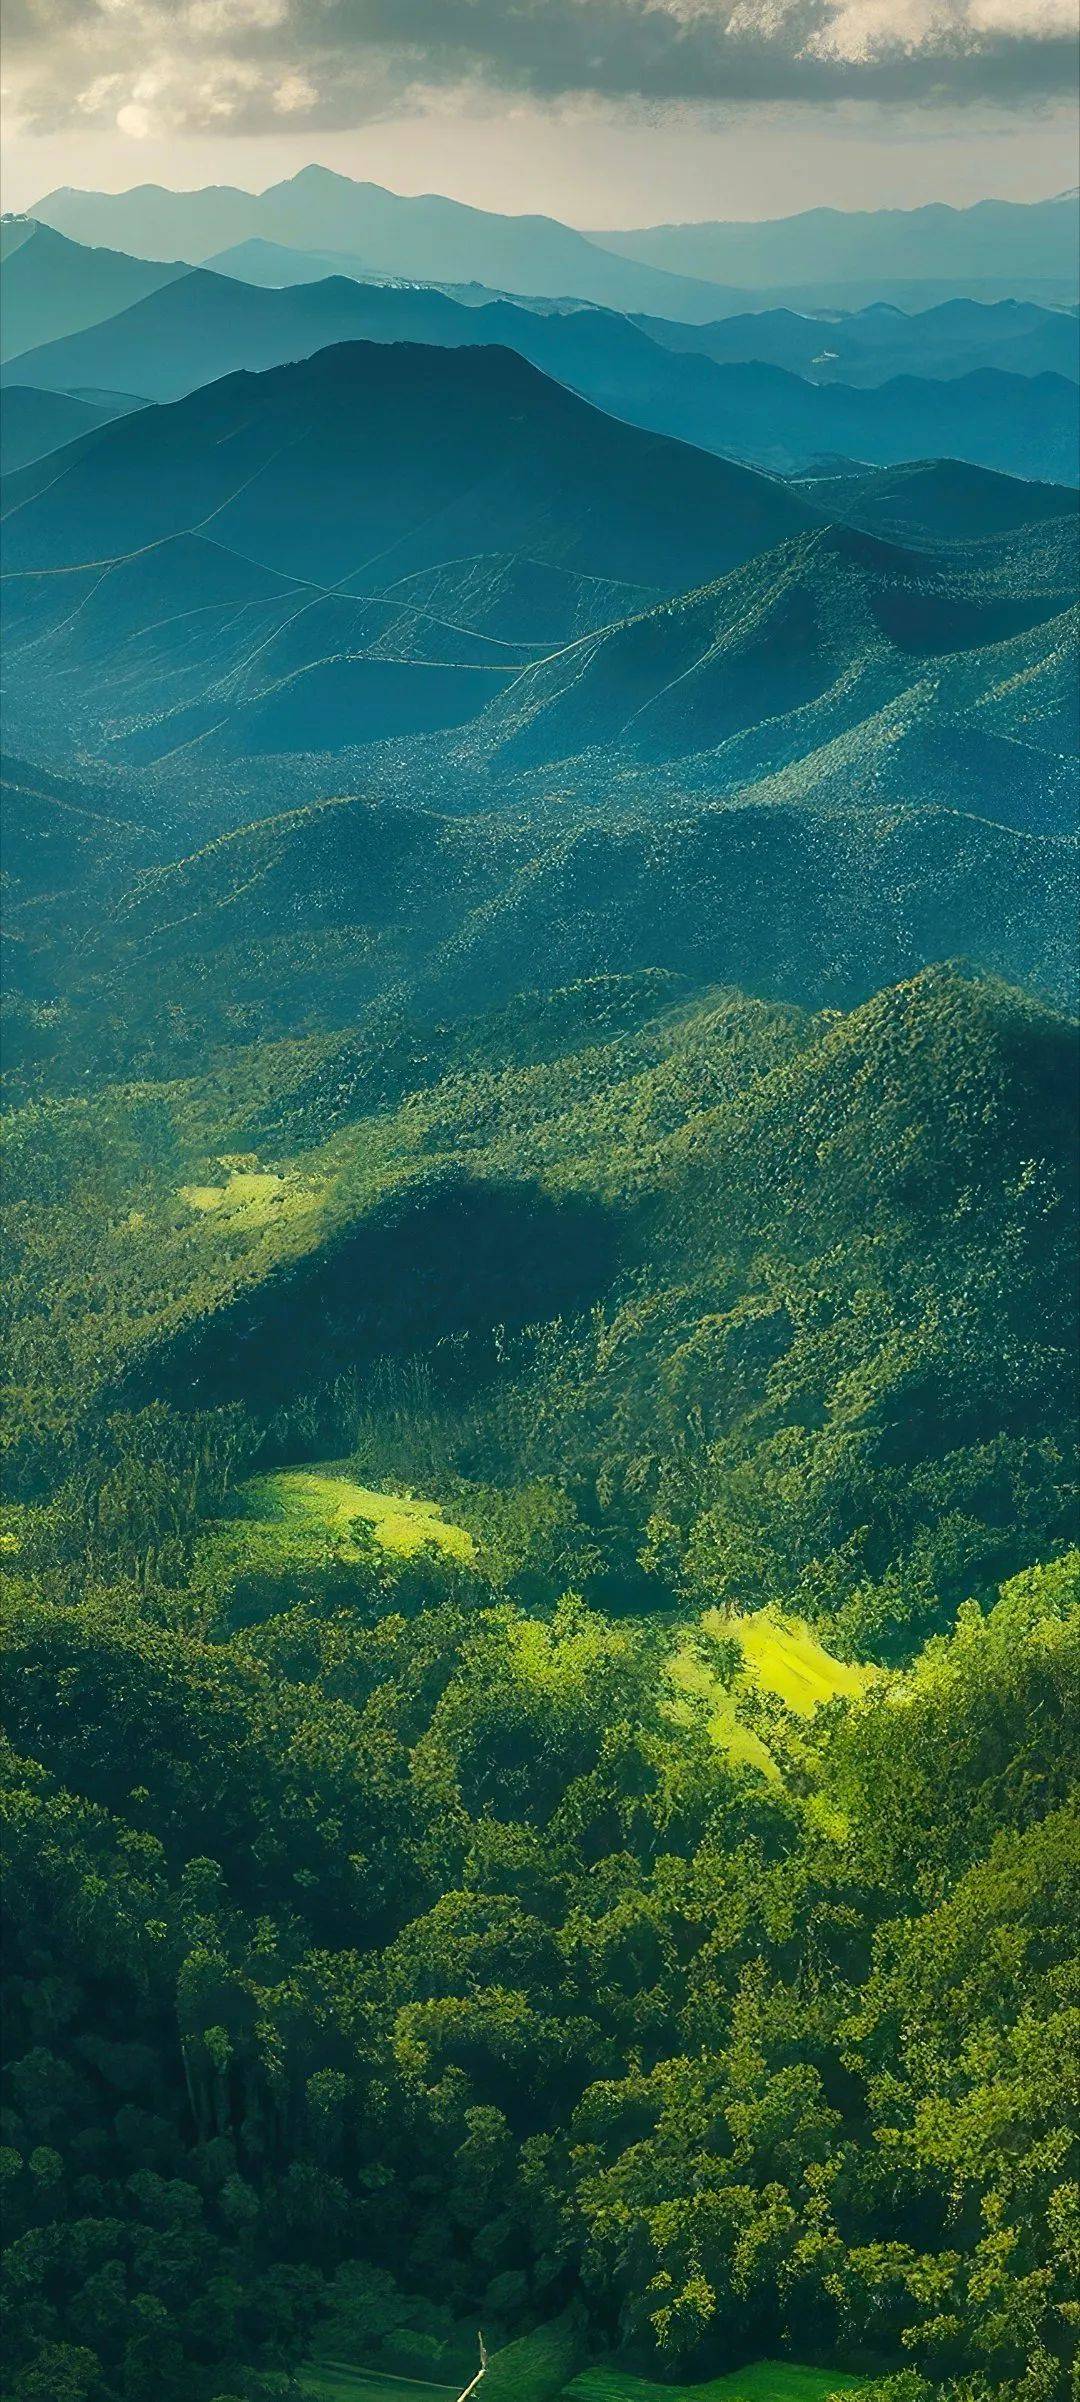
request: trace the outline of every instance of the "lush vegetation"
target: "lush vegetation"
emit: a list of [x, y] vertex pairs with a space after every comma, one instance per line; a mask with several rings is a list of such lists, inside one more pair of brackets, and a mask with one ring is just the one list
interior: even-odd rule
[[889, 2395], [1050, 2402], [1062, 2389], [1071, 2323], [1064, 2056], [1075, 1827], [1068, 1814], [1076, 1571], [1069, 1558], [1069, 1030], [1016, 993], [936, 971], [843, 1017], [610, 980], [470, 1022], [423, 1057], [414, 1034], [342, 1103], [340, 1048], [307, 1038], [219, 1056], [204, 1075], [33, 1101], [8, 1122], [12, 1357], [7, 1700], [8, 2261], [16, 2402], [159, 2402], [284, 2391], [305, 2353], [319, 2393], [349, 2360], [453, 2386], [488, 2343], [548, 2347], [539, 2392], [726, 2392], [737, 2364], [783, 2357], [886, 2383]]
[[[770, 2362], [755, 2365], [689, 2388], [675, 2389], [678, 2402], [827, 2402], [827, 2397], [858, 2389], [860, 2381], [834, 2371], [820, 2371], [790, 2363]], [[575, 2402], [658, 2402], [658, 2397], [673, 2394], [671, 2389], [608, 2367], [583, 2372], [570, 2389]]]
[[479, 2313], [496, 2336], [584, 2295], [594, 2340], [701, 2378], [711, 2357], [792, 2351], [1022, 2394], [1057, 2392], [1069, 2330], [1064, 2052], [1077, 1845], [1066, 1796], [1076, 1645], [1068, 1564], [1016, 1578], [988, 1613], [968, 1604], [955, 1631], [792, 1746], [784, 1779], [766, 1785], [666, 1705], [659, 1632], [565, 1598], [549, 1615], [525, 1612], [473, 1569], [430, 1555], [420, 1567], [347, 1560], [321, 1591], [261, 1588], [259, 1619], [209, 1634], [183, 1591], [122, 1583], [71, 1598], [15, 1580], [9, 1601], [7, 1982], [11, 2103], [4, 2160], [19, 2394], [218, 2395], [254, 2357], [284, 2365], [298, 2349], [452, 2369]]

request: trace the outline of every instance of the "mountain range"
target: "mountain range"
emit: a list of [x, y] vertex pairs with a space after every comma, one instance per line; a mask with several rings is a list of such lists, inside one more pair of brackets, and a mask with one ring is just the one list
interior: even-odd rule
[[[70, 445], [58, 476], [54, 454], [5, 481], [3, 515], [8, 656], [36, 661], [23, 693], [34, 713], [91, 705], [144, 726], [143, 743], [167, 701], [203, 701], [225, 673], [260, 660], [262, 683], [319, 674], [319, 706], [329, 708], [328, 679], [339, 688], [331, 722], [357, 723], [368, 687], [379, 731], [413, 731], [422, 689], [439, 717], [474, 713], [485, 678], [499, 684], [538, 644], [701, 582], [812, 523], [812, 504], [785, 486], [610, 420], [506, 351], [350, 345], [262, 376], [232, 376], [170, 407], [134, 414]], [[520, 632], [508, 618], [476, 635], [408, 600], [407, 580], [476, 554], [528, 563], [528, 575], [555, 589], [553, 620], [533, 593]], [[228, 716], [239, 695], [222, 692], [210, 714]], [[58, 682], [41, 676], [46, 656], [57, 653]], [[119, 644], [110, 678], [100, 671]]]
[[776, 220], [656, 225], [631, 231], [612, 230], [591, 237], [614, 253], [678, 274], [767, 287], [827, 277], [838, 284], [863, 283], [871, 276], [894, 283], [929, 277], [949, 282], [954, 293], [963, 293], [971, 280], [1014, 278], [1014, 290], [1029, 280], [1057, 280], [1074, 291], [1080, 269], [1080, 218], [1075, 190], [1032, 204], [987, 199], [962, 208], [936, 203], [909, 209], [848, 210], [817, 208]]
[[[343, 1009], [363, 951], [365, 1007], [406, 991], [428, 1011], [514, 994], [539, 948], [564, 979], [665, 969], [842, 1004], [949, 951], [1066, 999], [1072, 992], [1078, 502], [1059, 481], [1020, 481], [976, 463], [995, 410], [1032, 469], [1047, 459], [1047, 398], [1075, 425], [1076, 382], [1041, 366], [1073, 342], [1076, 318], [1019, 303], [992, 309], [958, 301], [921, 319], [880, 308], [826, 322], [775, 310], [696, 325], [339, 276], [277, 284], [87, 251], [43, 226], [8, 229], [16, 302], [52, 339], [8, 361], [1, 405], [7, 734], [23, 755], [8, 777], [17, 987], [29, 1003], [106, 973], [125, 998], [105, 1040], [133, 1065], [151, 1042], [169, 936], [137, 934], [164, 906], [163, 928], [214, 925], [216, 966], [203, 965], [196, 1046], [225, 1030], [250, 974], [228, 932], [234, 907], [281, 961], [275, 1009], [302, 1024], [314, 1004]], [[743, 446], [799, 480], [714, 455]], [[897, 378], [886, 371], [910, 351], [938, 372]], [[965, 363], [1020, 354], [1025, 373]], [[79, 955], [63, 963], [62, 925], [79, 928]], [[428, 925], [439, 892], [446, 932], [433, 949]], [[28, 1018], [16, 1047], [38, 1055]]]
[[[461, 346], [493, 343], [507, 346], [618, 417], [789, 474], [837, 456], [887, 463], [919, 456], [952, 455], [1007, 472], [1068, 481], [1080, 474], [1080, 387], [1066, 374], [1037, 371], [1040, 343], [1022, 376], [983, 364], [946, 377], [904, 376], [859, 387], [813, 380], [758, 358], [712, 358], [694, 347], [691, 327], [678, 348], [615, 313], [586, 309], [540, 313], [502, 300], [467, 306], [436, 290], [366, 285], [340, 276], [281, 289], [249, 285], [202, 269], [168, 280], [114, 316], [7, 360], [4, 380], [51, 391], [140, 393], [148, 399], [172, 399], [241, 367], [260, 369], [351, 339]], [[1069, 363], [1075, 344], [1075, 320], [1032, 311], [1045, 350]], [[997, 314], [971, 310], [951, 349], [954, 366], [980, 359], [979, 328], [970, 318]], [[1004, 346], [990, 334], [986, 355], [1023, 349], [1025, 336], [1013, 319]], [[906, 355], [919, 357], [922, 320], [911, 320]], [[752, 344], [753, 319], [742, 321], [742, 348]], [[815, 324], [812, 338], [828, 345], [828, 331]], [[15, 264], [37, 246], [36, 240], [16, 252]], [[879, 347], [879, 366], [892, 364], [887, 348]], [[90, 283], [98, 253], [88, 252]]]
[[730, 316], [710, 326], [683, 326], [667, 319], [634, 319], [651, 338], [672, 348], [701, 352], [717, 361], [768, 362], [824, 384], [874, 385], [904, 373], [929, 378], [960, 376], [985, 367], [1023, 375], [1052, 372], [1080, 379], [1080, 321], [1075, 310], [1048, 309], [1031, 302], [1008, 299], [992, 302], [956, 298], [913, 312], [882, 301], [859, 309], [822, 311], [815, 315], [790, 308], [771, 308]]
[[551, 217], [504, 217], [434, 195], [411, 199], [313, 166], [257, 196], [228, 187], [183, 194], [148, 185], [120, 195], [56, 191], [35, 205], [34, 216], [80, 243], [104, 244], [146, 259], [179, 257], [196, 264], [231, 245], [258, 237], [306, 250], [345, 252], [363, 268], [433, 282], [473, 282], [526, 295], [563, 295], [608, 306], [689, 318], [716, 315], [724, 296], [694, 280], [613, 255]]
[[[699, 351], [718, 360], [767, 360], [824, 382], [874, 383], [908, 370], [927, 375], [958, 375], [982, 365], [1028, 374], [1049, 370], [1080, 378], [1080, 328], [1075, 307], [1049, 307], [1032, 300], [952, 297], [908, 305], [895, 299], [856, 304], [768, 305], [762, 292], [755, 307], [734, 310], [708, 325], [631, 313], [632, 320], [655, 341], [673, 348]], [[212, 256], [203, 263], [215, 272], [258, 285], [281, 288], [343, 275], [360, 282], [377, 281], [346, 253], [311, 253], [255, 237]], [[464, 305], [481, 306], [498, 296], [480, 283], [438, 286]], [[547, 306], [564, 308], [571, 304], [552, 300]]]
[[[721, 363], [754, 361], [782, 366], [820, 383], [876, 384], [904, 371], [932, 377], [960, 375], [985, 366], [1028, 375], [1051, 370], [1080, 380], [1080, 321], [1076, 311], [1014, 300], [987, 302], [959, 298], [914, 312], [883, 302], [858, 309], [823, 309], [813, 313], [789, 307], [757, 307], [700, 324], [638, 313], [629, 320], [655, 343], [673, 350], [700, 353]], [[190, 273], [182, 264], [147, 261], [74, 241], [29, 217], [0, 219], [0, 358], [14, 358], [121, 315], [146, 296]], [[478, 309], [514, 299], [516, 317], [526, 304], [522, 296], [496, 292], [480, 283], [449, 286], [428, 278], [423, 284], [373, 275], [344, 253], [313, 254], [256, 238], [215, 255], [205, 263], [210, 272], [269, 290], [339, 279], [396, 292], [399, 307], [427, 308], [438, 339], [438, 300]], [[580, 313], [587, 304], [533, 298], [533, 313]], [[623, 313], [608, 312], [615, 322], [626, 322]]]
[[[334, 892], [371, 906], [367, 838], [386, 828], [406, 878], [389, 919], [282, 971], [281, 1004], [304, 1017], [308, 976], [354, 975], [358, 941], [370, 955], [363, 986], [373, 1000], [422, 972], [430, 997], [514, 990], [537, 943], [558, 954], [565, 978], [677, 961], [685, 972], [752, 982], [767, 947], [775, 990], [821, 1001], [958, 951], [1064, 998], [1071, 989], [1073, 890], [1070, 852], [1076, 753], [1076, 495], [946, 465], [825, 478], [801, 490], [606, 417], [506, 350], [349, 345], [258, 376], [243, 374], [103, 427], [4, 481], [8, 740], [58, 770], [74, 745], [122, 779], [92, 805], [108, 822], [223, 827], [274, 810], [282, 904], [311, 926], [309, 846], [332, 836]], [[22, 825], [22, 968], [36, 989], [58, 970], [40, 958], [41, 893], [54, 878], [56, 811], [24, 773], [12, 804]], [[264, 880], [237, 848], [212, 860], [248, 899]], [[203, 995], [227, 1019], [239, 969], [231, 954]], [[176, 923], [227, 926], [221, 903], [183, 902]], [[424, 930], [438, 888], [447, 921], [437, 961]], [[330, 796], [367, 789], [373, 802], [327, 817]], [[764, 932], [769, 892], [793, 897]], [[263, 940], [286, 941], [259, 904]]]
[[819, 209], [769, 224], [666, 227], [588, 237], [548, 217], [503, 217], [433, 195], [410, 198], [313, 166], [257, 195], [224, 186], [184, 194], [146, 185], [118, 195], [59, 189], [36, 203], [35, 216], [78, 241], [105, 245], [137, 256], [202, 262], [238, 243], [260, 238], [301, 250], [346, 253], [363, 269], [431, 282], [476, 283], [519, 294], [565, 296], [697, 322], [723, 314], [725, 299], [738, 308], [748, 290], [796, 288], [805, 296], [815, 279], [831, 291], [888, 296], [887, 287], [931, 281], [936, 298], [970, 291], [977, 299], [1010, 296], [1075, 300], [1078, 272], [1076, 210], [1069, 197], [1029, 205], [991, 201], [969, 208], [844, 213]]

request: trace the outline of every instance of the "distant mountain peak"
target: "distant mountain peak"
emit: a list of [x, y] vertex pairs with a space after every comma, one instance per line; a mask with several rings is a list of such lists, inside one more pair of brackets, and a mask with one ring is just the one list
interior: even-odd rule
[[374, 186], [366, 186], [357, 179], [331, 169], [317, 162], [311, 162], [297, 171], [292, 177], [286, 178], [267, 188], [276, 191], [289, 189], [316, 190], [323, 189], [331, 191], [343, 188], [353, 190], [383, 188]]

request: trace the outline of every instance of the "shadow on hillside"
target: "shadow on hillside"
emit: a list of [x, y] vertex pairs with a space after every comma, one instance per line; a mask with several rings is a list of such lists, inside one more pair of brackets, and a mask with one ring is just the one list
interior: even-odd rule
[[[619, 1265], [622, 1243], [618, 1217], [590, 1199], [554, 1199], [531, 1182], [498, 1183], [449, 1174], [393, 1196], [345, 1235], [182, 1329], [169, 1345], [143, 1357], [134, 1374], [139, 1391], [164, 1396], [180, 1407], [207, 1407], [238, 1401], [261, 1413], [370, 1359], [430, 1351], [454, 1338], [481, 1338], [580, 1310], [609, 1285]], [[495, 1364], [499, 1346], [487, 1339], [475, 1354]]]

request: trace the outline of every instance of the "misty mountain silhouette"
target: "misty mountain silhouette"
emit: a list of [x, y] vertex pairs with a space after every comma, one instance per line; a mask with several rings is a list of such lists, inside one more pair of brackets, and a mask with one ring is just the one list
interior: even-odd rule
[[341, 276], [284, 289], [262, 288], [197, 270], [150, 293], [118, 316], [8, 362], [7, 379], [50, 389], [112, 388], [170, 400], [239, 368], [262, 369], [345, 340], [415, 341], [449, 347], [493, 343], [507, 346], [614, 414], [651, 429], [785, 474], [837, 456], [887, 463], [918, 456], [951, 455], [1013, 473], [1073, 481], [1080, 455], [1080, 387], [1059, 374], [1010, 375], [991, 367], [949, 380], [906, 377], [861, 390], [832, 382], [822, 387], [771, 363], [717, 360], [659, 342], [622, 316], [594, 310], [539, 313], [502, 300], [470, 307], [430, 289], [366, 285]]
[[700, 222], [593, 234], [593, 239], [618, 254], [673, 273], [753, 286], [788, 285], [825, 277], [831, 281], [948, 279], [958, 294], [973, 280], [1014, 278], [1018, 287], [1032, 279], [1058, 279], [1074, 298], [1080, 265], [1080, 226], [1074, 196], [1062, 194], [1041, 202], [981, 201], [963, 208], [937, 203], [906, 209], [850, 210], [819, 208], [768, 221]]
[[717, 574], [810, 521], [809, 505], [797, 494], [759, 474], [609, 419], [505, 349], [459, 350], [354, 343], [260, 376], [233, 375], [165, 409], [146, 410], [83, 440], [67, 454], [62, 481], [40, 465], [11, 480], [5, 495], [5, 555], [8, 572], [112, 559], [181, 531], [212, 530], [213, 539], [285, 574], [372, 590], [415, 570], [480, 551], [517, 551], [561, 566], [674, 592]]
[[697, 224], [585, 235], [550, 218], [500, 216], [434, 195], [406, 197], [313, 165], [256, 196], [229, 186], [182, 193], [147, 184], [117, 195], [61, 189], [37, 202], [34, 215], [77, 240], [109, 245], [141, 256], [202, 261], [234, 244], [259, 237], [301, 250], [346, 253], [373, 271], [444, 283], [474, 283], [525, 294], [571, 297], [693, 321], [717, 317], [749, 291], [772, 288], [796, 306], [813, 306], [852, 293], [852, 305], [922, 284], [928, 298], [1024, 296], [1075, 300], [1077, 280], [1077, 214], [1068, 197], [1032, 204], [987, 201], [963, 210], [945, 207], [857, 212], [818, 209], [768, 223]]
[[822, 384], [874, 385], [908, 373], [931, 378], [954, 377], [987, 367], [1023, 375], [1051, 372], [1080, 379], [1080, 324], [1075, 311], [1011, 299], [992, 301], [956, 298], [912, 312], [884, 303], [811, 315], [791, 307], [771, 308], [729, 316], [707, 326], [681, 325], [673, 321], [635, 316], [634, 323], [666, 347], [702, 352], [719, 363], [756, 362], [778, 365]]
[[185, 275], [185, 265], [152, 262], [106, 249], [93, 249], [69, 240], [34, 218], [4, 218], [0, 258], [0, 357], [6, 359], [78, 332], [126, 309], [154, 290]]
[[616, 258], [558, 220], [542, 216], [505, 217], [435, 195], [408, 197], [312, 165], [257, 196], [227, 186], [187, 194], [147, 185], [117, 195], [61, 190], [48, 194], [34, 209], [38, 218], [79, 241], [115, 244], [140, 256], [183, 257], [196, 264], [229, 245], [258, 236], [300, 249], [345, 252], [374, 270], [435, 282], [473, 282], [526, 294], [575, 297], [619, 308], [640, 308], [674, 316], [707, 317], [718, 313], [718, 292], [630, 259]]

